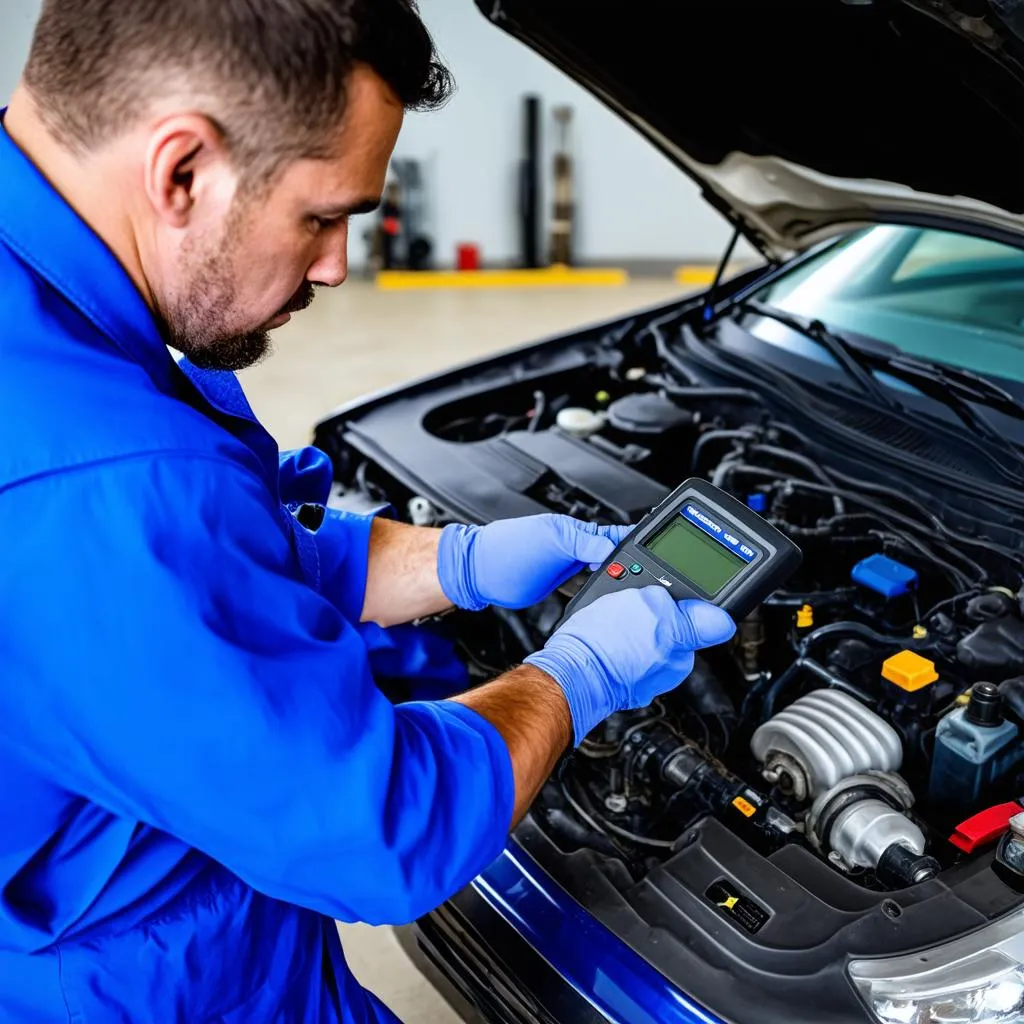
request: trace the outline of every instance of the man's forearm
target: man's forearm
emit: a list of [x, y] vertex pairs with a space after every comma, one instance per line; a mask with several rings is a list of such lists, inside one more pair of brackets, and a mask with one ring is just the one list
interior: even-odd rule
[[376, 518], [371, 529], [367, 580], [361, 619], [387, 627], [437, 613], [452, 605], [438, 582], [436, 559], [441, 530], [411, 526], [386, 519]]
[[547, 673], [528, 665], [523, 665], [484, 685], [453, 699], [476, 711], [494, 725], [508, 745], [515, 782], [515, 803], [511, 828], [522, 818], [553, 769], [559, 756], [571, 742], [573, 731], [568, 703], [559, 685]]
[[[574, 734], [568, 703], [560, 686], [544, 671], [525, 664], [472, 691], [453, 698], [486, 718], [501, 734], [509, 749], [515, 782], [515, 804], [512, 825], [523, 816]], [[362, 620], [389, 626], [439, 612], [451, 606], [438, 580], [436, 561], [441, 530], [415, 527], [380, 518], [373, 523], [370, 540], [369, 564]]]

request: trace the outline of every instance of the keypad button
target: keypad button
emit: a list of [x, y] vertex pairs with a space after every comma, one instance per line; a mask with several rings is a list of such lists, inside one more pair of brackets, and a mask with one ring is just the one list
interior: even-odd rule
[[609, 565], [606, 571], [609, 576], [617, 580], [622, 578], [626, 572], [626, 567], [621, 564], [616, 562]]
[[634, 575], [639, 575], [644, 571], [642, 565], [638, 563], [632, 563], [629, 568], [630, 573]]

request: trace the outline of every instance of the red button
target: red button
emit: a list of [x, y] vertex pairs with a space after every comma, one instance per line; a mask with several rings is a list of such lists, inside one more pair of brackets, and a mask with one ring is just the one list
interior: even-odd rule
[[1019, 802], [1011, 802], [993, 806], [980, 812], [960, 823], [949, 840], [956, 847], [966, 853], [971, 853], [981, 846], [992, 842], [1008, 829], [1010, 818], [1024, 810]]
[[625, 575], [626, 571], [626, 567], [621, 564], [616, 562], [609, 565], [606, 571], [608, 575], [615, 579], [619, 579]]

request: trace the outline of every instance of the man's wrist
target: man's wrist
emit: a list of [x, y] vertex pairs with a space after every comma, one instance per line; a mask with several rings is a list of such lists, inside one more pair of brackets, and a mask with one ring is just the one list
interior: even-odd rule
[[[568, 636], [560, 636], [558, 644], [552, 644], [529, 655], [523, 664], [535, 668], [554, 681], [563, 695], [570, 713], [573, 733], [572, 744], [576, 747], [588, 733], [614, 709], [605, 706], [608, 701], [600, 699], [607, 691], [604, 669], [587, 648]], [[564, 645], [572, 645], [571, 653], [559, 649]], [[581, 671], [581, 665], [586, 666], [586, 670]]]
[[572, 743], [573, 729], [569, 705], [559, 684], [544, 671], [531, 665], [521, 665], [493, 681], [452, 699], [468, 707], [489, 721], [503, 737], [508, 748], [516, 787], [516, 799], [512, 825], [523, 816], [565, 749]]
[[438, 582], [445, 595], [456, 607], [471, 611], [481, 611], [489, 604], [480, 598], [476, 591], [473, 561], [473, 550], [481, 527], [461, 524], [448, 524], [441, 532], [437, 553], [436, 565]]
[[540, 667], [525, 662], [511, 671], [516, 680], [518, 688], [524, 696], [550, 711], [550, 720], [558, 726], [561, 738], [560, 748], [565, 749], [573, 743], [573, 723], [570, 705], [564, 689], [554, 677]]

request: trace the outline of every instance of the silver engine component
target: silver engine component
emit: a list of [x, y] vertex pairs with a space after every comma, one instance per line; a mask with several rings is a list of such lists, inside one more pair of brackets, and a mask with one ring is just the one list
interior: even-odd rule
[[913, 804], [914, 798], [909, 786], [899, 775], [876, 772], [869, 772], [847, 778], [817, 798], [806, 818], [806, 834], [809, 840], [841, 870], [876, 869], [885, 861], [889, 874], [908, 884], [917, 883], [933, 876], [939, 866], [931, 859], [923, 856], [927, 842], [922, 831], [905, 813]]
[[805, 695], [761, 725], [751, 737], [751, 751], [761, 764], [764, 778], [799, 800], [812, 799], [829, 790], [848, 777], [869, 771], [898, 771], [902, 761], [902, 745], [898, 734], [887, 722], [853, 698], [839, 690], [821, 689]]

